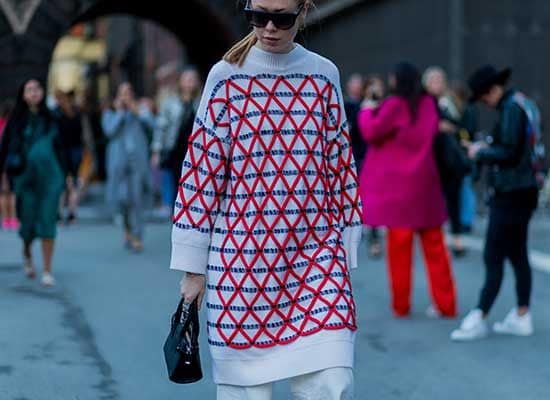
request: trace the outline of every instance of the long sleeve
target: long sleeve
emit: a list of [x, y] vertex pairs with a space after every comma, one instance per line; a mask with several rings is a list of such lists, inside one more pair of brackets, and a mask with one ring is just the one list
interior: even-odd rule
[[525, 116], [520, 107], [514, 104], [509, 109], [502, 113], [500, 124], [500, 131], [494, 133], [499, 135], [494, 144], [487, 148], [480, 150], [477, 156], [478, 160], [484, 163], [493, 164], [513, 164], [518, 161], [518, 157], [522, 154], [518, 148], [522, 139], [520, 133], [523, 133], [526, 125]]
[[170, 268], [189, 272], [206, 274], [211, 234], [219, 209], [221, 199], [224, 195], [227, 181], [227, 167], [229, 148], [229, 123], [225, 95], [223, 75], [218, 72], [219, 68], [214, 67], [207, 80], [203, 97], [199, 106], [182, 171], [174, 213], [172, 236], [172, 254]]
[[110, 139], [116, 136], [120, 132], [125, 116], [125, 112], [121, 111], [116, 111], [108, 110], [103, 113], [102, 118], [102, 127], [104, 132], [106, 136]]
[[374, 144], [382, 142], [393, 135], [395, 133], [396, 115], [401, 112], [402, 104], [397, 98], [390, 98], [383, 103], [378, 110], [370, 109], [364, 109], [359, 112], [358, 121], [359, 129], [364, 140], [370, 144]]
[[357, 268], [357, 250], [361, 239], [362, 225], [361, 205], [358, 187], [358, 180], [355, 162], [352, 150], [350, 133], [338, 80], [329, 107], [329, 117], [327, 123], [327, 131], [334, 131], [335, 135], [329, 145], [329, 178], [332, 195], [332, 209], [337, 213], [342, 225], [344, 247], [346, 251], [348, 268]]
[[149, 110], [140, 110], [138, 117], [143, 127], [148, 130], [152, 132], [154, 131], [156, 123], [154, 114]]

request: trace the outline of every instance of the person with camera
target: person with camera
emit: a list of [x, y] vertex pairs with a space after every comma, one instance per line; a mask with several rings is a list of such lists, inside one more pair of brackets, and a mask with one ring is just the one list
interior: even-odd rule
[[107, 151], [107, 200], [113, 211], [121, 214], [123, 219], [126, 247], [135, 252], [140, 252], [143, 247], [142, 241], [145, 222], [144, 209], [147, 195], [151, 188], [149, 162], [149, 154], [146, 130], [152, 129], [154, 122], [152, 115], [149, 111], [139, 106], [134, 96], [133, 89], [130, 83], [122, 83], [118, 88], [116, 97], [114, 101], [114, 109], [107, 109], [102, 116], [102, 124], [104, 132], [109, 140]]

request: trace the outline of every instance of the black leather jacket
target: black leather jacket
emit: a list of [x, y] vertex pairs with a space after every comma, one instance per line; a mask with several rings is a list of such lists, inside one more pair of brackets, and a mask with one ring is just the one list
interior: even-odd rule
[[531, 149], [527, 142], [527, 116], [521, 107], [514, 102], [512, 96], [517, 92], [510, 90], [505, 93], [498, 106], [500, 117], [493, 130], [492, 135], [489, 139], [490, 147], [481, 150], [478, 154], [478, 161], [489, 165], [491, 171], [489, 184], [496, 193], [503, 193], [537, 187], [532, 161]]

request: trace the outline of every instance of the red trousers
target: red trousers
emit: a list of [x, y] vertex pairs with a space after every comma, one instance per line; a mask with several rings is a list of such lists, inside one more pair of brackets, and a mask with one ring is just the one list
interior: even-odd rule
[[415, 231], [411, 229], [391, 228], [388, 231], [388, 266], [390, 278], [392, 298], [392, 305], [394, 312], [397, 316], [406, 316], [410, 313], [411, 303], [413, 242], [414, 233], [418, 233], [420, 237], [427, 269], [432, 298], [435, 307], [444, 317], [455, 317], [457, 313], [455, 285], [448, 253], [441, 228], [428, 229], [419, 231]]

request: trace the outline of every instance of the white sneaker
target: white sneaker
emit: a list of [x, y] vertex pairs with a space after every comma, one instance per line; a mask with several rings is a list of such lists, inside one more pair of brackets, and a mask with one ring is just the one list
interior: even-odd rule
[[459, 329], [455, 330], [451, 333], [451, 340], [456, 341], [471, 341], [481, 339], [487, 337], [489, 333], [489, 331], [487, 323], [483, 317], [483, 312], [479, 309], [471, 310], [463, 320]]
[[45, 286], [51, 287], [55, 285], [55, 280], [51, 274], [49, 273], [44, 273], [41, 280], [41, 283]]
[[513, 308], [502, 322], [498, 322], [494, 324], [493, 329], [495, 333], [502, 334], [514, 335], [519, 336], [531, 336], [534, 332], [534, 328], [531, 313], [529, 312], [523, 316], [519, 316], [516, 308]]
[[442, 317], [442, 316], [441, 312], [433, 305], [431, 305], [426, 309], [425, 313], [428, 318], [433, 319], [438, 319]]

